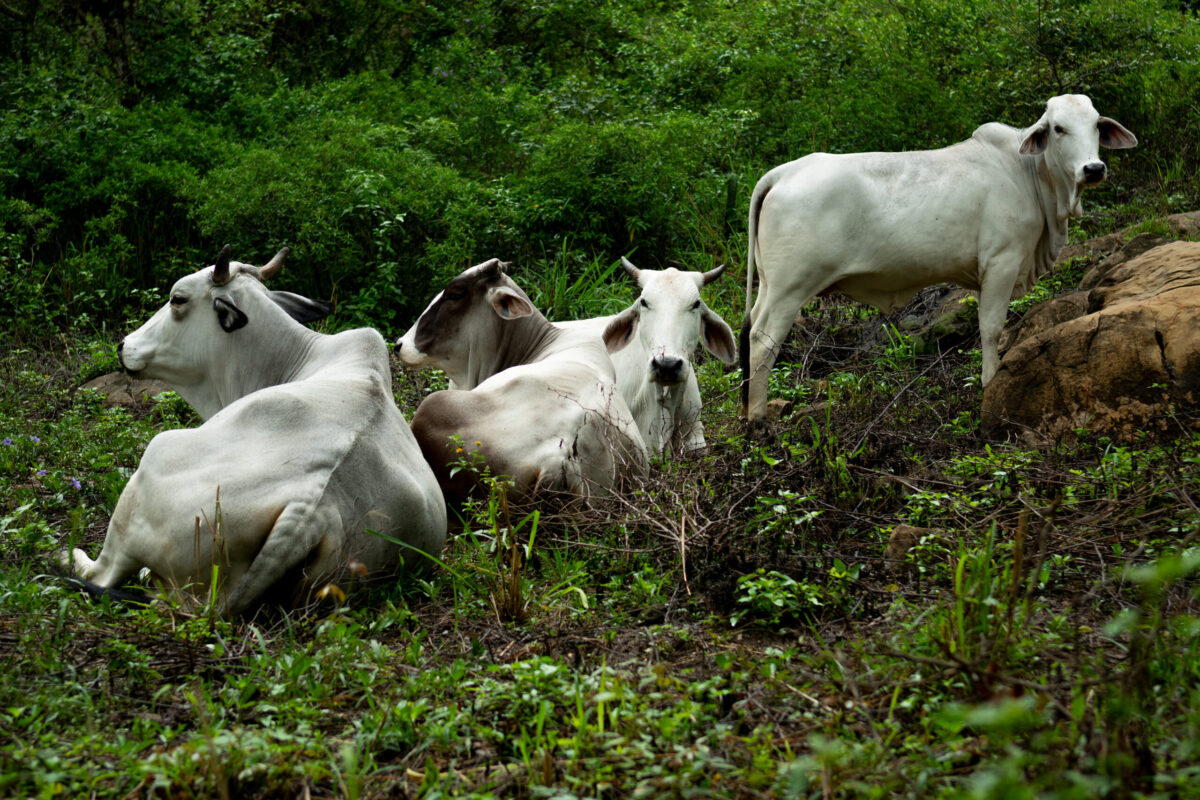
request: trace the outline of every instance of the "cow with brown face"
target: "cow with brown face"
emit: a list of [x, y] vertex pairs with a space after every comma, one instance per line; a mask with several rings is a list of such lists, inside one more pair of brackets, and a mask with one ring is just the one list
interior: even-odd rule
[[614, 371], [602, 340], [586, 332], [563, 331], [548, 322], [495, 258], [469, 269], [450, 281], [396, 345], [400, 360], [411, 369], [437, 368], [446, 372], [453, 388], [432, 394], [421, 403], [413, 417], [412, 430], [452, 506], [464, 500], [475, 482], [473, 471], [455, 468], [457, 462], [472, 464], [482, 459], [493, 476], [511, 480], [514, 499], [529, 499], [541, 490], [561, 491], [584, 497], [608, 492], [623, 472], [644, 468], [647, 450], [627, 405], [616, 388]]

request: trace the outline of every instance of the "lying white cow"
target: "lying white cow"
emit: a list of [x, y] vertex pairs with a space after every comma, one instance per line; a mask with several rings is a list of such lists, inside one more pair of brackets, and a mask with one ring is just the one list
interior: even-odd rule
[[[765, 411], [768, 373], [800, 307], [819, 292], [837, 291], [886, 311], [902, 306], [922, 287], [948, 281], [978, 292], [983, 359], [982, 380], [986, 386], [998, 368], [997, 342], [1011, 299], [1025, 293], [1051, 267], [1066, 238], [1068, 217], [1082, 215], [1080, 199], [1084, 187], [1104, 180], [1107, 168], [1098, 158], [1098, 146], [1121, 149], [1136, 146], [1136, 137], [1117, 122], [1099, 115], [1086, 95], [1051, 97], [1040, 120], [1025, 131], [994, 122], [980, 126], [970, 139], [940, 150], [897, 153], [813, 154], [770, 170], [757, 183], [750, 202], [747, 283], [747, 313], [742, 332], [743, 404], [750, 423], [761, 419]], [[756, 267], [761, 287], [751, 308]]]
[[440, 490], [392, 396], [389, 355], [380, 333], [370, 328], [323, 336], [300, 323], [325, 316], [329, 307], [296, 295], [268, 290], [261, 281], [281, 269], [286, 248], [262, 269], [230, 260], [227, 245], [213, 266], [178, 280], [167, 305], [120, 344], [121, 364], [134, 376], [159, 378], [173, 385], [206, 421], [199, 428], [162, 432], [151, 441], [115, 509], [100, 556], [94, 562], [79, 548], [63, 558], [82, 578], [111, 589], [145, 566], [168, 588], [207, 597], [214, 565], [219, 565], [219, 595], [229, 616], [243, 613], [264, 599], [302, 605], [329, 581], [345, 581], [356, 561], [371, 579], [392, 576], [403, 560], [414, 561], [417, 555], [371, 530], [431, 554], [442, 549], [447, 526]]
[[736, 346], [731, 328], [700, 299], [700, 289], [720, 277], [726, 267], [722, 265], [708, 272], [682, 272], [673, 268], [662, 271], [639, 269], [623, 257], [621, 261], [626, 272], [642, 288], [638, 300], [620, 314], [592, 319], [555, 323], [566, 330], [586, 330], [605, 340], [616, 372], [618, 389], [627, 402], [649, 450], [658, 454], [669, 448], [680, 454], [705, 447], [699, 388], [690, 360], [697, 341], [727, 365], [736, 361]]
[[482, 456], [493, 476], [506, 476], [513, 481], [513, 499], [528, 499], [540, 488], [586, 495], [607, 492], [626, 468], [642, 469], [647, 461], [645, 446], [625, 401], [616, 388], [613, 368], [602, 341], [587, 331], [567, 331], [550, 324], [506, 273], [497, 258], [468, 269], [450, 282], [395, 345], [401, 361], [409, 367], [443, 369], [455, 388], [430, 394], [413, 415], [412, 428], [451, 505], [463, 500], [476, 482], [469, 470], [455, 470], [455, 464]]

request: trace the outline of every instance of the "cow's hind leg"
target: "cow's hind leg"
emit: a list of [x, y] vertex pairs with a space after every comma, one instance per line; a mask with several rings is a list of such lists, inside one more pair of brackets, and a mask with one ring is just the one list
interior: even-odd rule
[[277, 518], [262, 547], [236, 585], [228, 587], [226, 607], [228, 616], [233, 617], [242, 614], [277, 584], [288, 572], [315, 557], [311, 567], [312, 573], [303, 579], [308, 582], [333, 574], [335, 564], [332, 560], [347, 555], [339, 552], [329, 553], [313, 553], [327, 536], [338, 552], [343, 539], [342, 520], [334, 509], [326, 507], [317, 507], [305, 502], [289, 503]]
[[761, 425], [765, 416], [768, 391], [768, 377], [781, 348], [790, 332], [796, 315], [803, 303], [816, 293], [804, 291], [771, 293], [769, 287], [766, 298], [761, 293], [755, 306], [761, 306], [752, 314], [753, 322], [748, 336], [750, 350], [748, 362], [749, 375], [743, 377], [747, 382], [747, 397], [746, 418], [751, 427]]

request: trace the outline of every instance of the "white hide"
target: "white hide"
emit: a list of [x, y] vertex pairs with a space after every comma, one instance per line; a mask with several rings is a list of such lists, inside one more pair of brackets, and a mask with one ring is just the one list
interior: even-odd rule
[[[1085, 95], [1051, 97], [1039, 122], [1023, 130], [992, 122], [979, 127], [970, 139], [940, 150], [897, 153], [813, 154], [772, 169], [758, 181], [750, 202], [746, 317], [743, 329], [743, 400], [749, 422], [761, 419], [765, 412], [768, 374], [799, 309], [818, 292], [836, 291], [885, 311], [902, 307], [924, 286], [948, 281], [978, 292], [984, 385], [990, 381], [998, 366], [997, 342], [1010, 299], [1024, 294], [1051, 267], [1066, 238], [1068, 217], [1081, 215], [1080, 196], [1085, 186], [1103, 181], [1106, 169], [1098, 157], [1098, 147], [1125, 148], [1136, 146], [1136, 137], [1114, 121], [1100, 116]], [[761, 288], [751, 307], [756, 270]]]
[[[376, 580], [394, 575], [401, 562], [420, 563], [416, 553], [368, 531], [375, 531], [431, 555], [441, 550], [446, 532], [446, 515], [439, 488], [392, 396], [390, 362], [380, 333], [364, 328], [327, 336], [307, 329], [281, 307], [309, 300], [266, 290], [255, 267], [232, 262], [228, 281], [217, 286], [211, 267], [179, 280], [172, 289], [171, 302], [121, 344], [121, 361], [133, 375], [171, 382], [206, 420], [198, 428], [167, 431], [153, 438], [115, 509], [101, 553], [94, 562], [79, 548], [63, 558], [82, 578], [111, 589], [144, 567], [171, 590], [206, 598], [214, 563], [219, 564], [219, 595], [229, 616], [241, 614], [267, 598], [303, 605], [331, 580], [345, 590], [351, 580]], [[225, 331], [218, 315], [244, 314], [242, 327]]]
[[[451, 485], [447, 462], [481, 456], [493, 475], [511, 478], [514, 498], [527, 499], [541, 489], [563, 490], [581, 496], [607, 492], [624, 471], [645, 467], [646, 448], [623, 398], [617, 390], [612, 364], [600, 339], [585, 332], [560, 331], [549, 323], [494, 259], [465, 271], [438, 295], [414, 325], [397, 341], [396, 351], [404, 365], [416, 369], [436, 367], [444, 370], [455, 388], [429, 395], [413, 415], [413, 430], [452, 504], [462, 497]], [[417, 342], [429, 336], [424, 352]], [[462, 446], [461, 455], [448, 448]]]
[[736, 362], [736, 345], [730, 327], [701, 300], [700, 289], [723, 273], [723, 266], [708, 273], [686, 272], [671, 268], [661, 271], [638, 269], [622, 258], [625, 270], [642, 289], [636, 302], [618, 315], [556, 323], [563, 330], [585, 330], [605, 340], [616, 373], [617, 387], [628, 404], [649, 451], [659, 455], [669, 448], [678, 454], [705, 448], [704, 430], [700, 417], [702, 404], [698, 383], [691, 361], [697, 342], [727, 365]]

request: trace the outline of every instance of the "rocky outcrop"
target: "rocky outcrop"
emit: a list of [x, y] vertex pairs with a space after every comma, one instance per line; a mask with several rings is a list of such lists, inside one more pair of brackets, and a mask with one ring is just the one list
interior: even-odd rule
[[[997, 373], [984, 392], [982, 422], [984, 435], [999, 437], [1015, 434], [1033, 434], [1055, 440], [1080, 428], [1127, 438], [1149, 426], [1163, 426], [1171, 404], [1192, 403], [1200, 399], [1200, 242], [1170, 242], [1111, 264], [1089, 289], [1069, 294], [1036, 307], [1008, 337], [1010, 344]], [[1152, 240], [1146, 239], [1131, 248], [1137, 236], [1121, 249], [1130, 252]]]
[[149, 380], [135, 379], [123, 372], [113, 372], [93, 379], [82, 385], [81, 389], [95, 390], [105, 398], [105, 404], [109, 406], [146, 407], [152, 405], [151, 398], [165, 391], [172, 391], [172, 387], [158, 380]]

